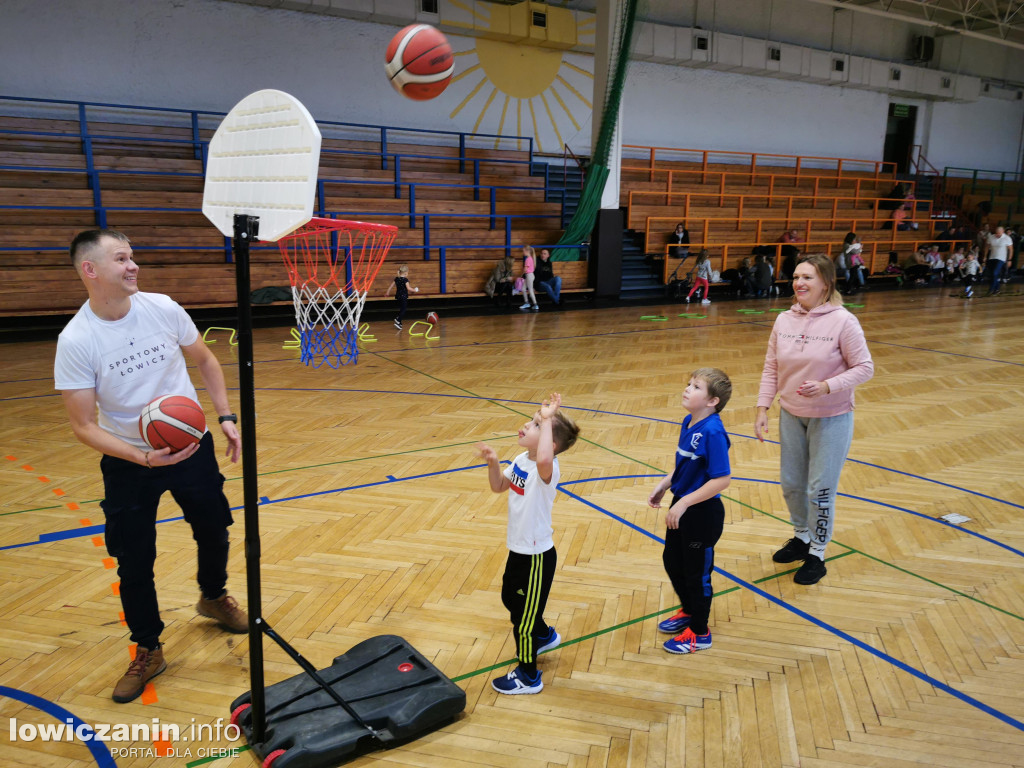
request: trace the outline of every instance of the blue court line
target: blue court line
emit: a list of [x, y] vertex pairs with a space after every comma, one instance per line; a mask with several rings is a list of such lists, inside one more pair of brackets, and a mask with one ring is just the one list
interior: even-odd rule
[[[726, 571], [715, 565], [714, 571], [740, 586], [867, 652], [874, 656], [979, 710], [1019, 730], [1024, 732], [1024, 723], [970, 696], [884, 652], [875, 648], [840, 629], [819, 619], [789, 603]], [[628, 475], [609, 477], [591, 478], [558, 484], [559, 490], [625, 525], [664, 545], [663, 539], [635, 525], [591, 502], [563, 488], [567, 485], [618, 479], [664, 477], [664, 473], [656, 475]], [[746, 478], [733, 478], [740, 481]]]
[[[82, 720], [57, 704], [29, 693], [5, 686], [0, 686], [0, 696], [9, 698], [29, 705], [53, 717], [65, 725], [70, 718], [75, 729], [84, 724], [92, 734], [92, 729]], [[81, 743], [88, 749], [99, 768], [118, 768], [105, 742], [90, 739]]]
[[[492, 402], [535, 406], [534, 402], [505, 398], [487, 397], [454, 393], [434, 393], [407, 391], [318, 387], [314, 388], [258, 388], [258, 391], [311, 392], [327, 392], [369, 394], [384, 394], [464, 399]], [[901, 470], [894, 469], [866, 461], [847, 457], [845, 461], [934, 484], [1001, 504], [1024, 510], [1024, 505], [959, 486]], [[573, 406], [562, 406], [566, 410], [594, 413], [680, 426], [681, 422], [669, 419]], [[0, 546], [0, 551], [37, 544], [45, 540], [57, 540], [73, 538], [94, 533], [94, 527], [46, 534], [37, 541], [19, 544]], [[736, 432], [726, 432], [731, 437], [753, 440], [757, 437]], [[937, 519], [909, 510], [893, 507], [934, 521]], [[762, 442], [774, 445], [781, 445], [778, 441], [766, 439]], [[960, 529], [972, 535], [984, 537], [968, 529]], [[941, 524], [952, 525], [943, 520]], [[179, 517], [170, 519], [183, 519]]]
[[[265, 506], [332, 494], [386, 485], [394, 483], [420, 479], [487, 467], [486, 463], [398, 478], [388, 475], [386, 480], [336, 488], [277, 499], [271, 499], [261, 495], [259, 506]], [[57, 541], [74, 539], [103, 534], [105, 530], [105, 525], [95, 525], [39, 535], [38, 540], [0, 546], [0, 551], [20, 548]], [[184, 520], [184, 515], [157, 520], [156, 524], [160, 524]], [[244, 504], [230, 508], [235, 511], [244, 509]], [[507, 460], [499, 463], [509, 464]]]
[[[931, 522], [937, 523], [977, 538], [1004, 549], [1024, 558], [1024, 552], [997, 540], [956, 524], [906, 508], [864, 497], [838, 492], [837, 497], [853, 499], [903, 512]], [[622, 475], [584, 479], [559, 484], [559, 489], [567, 494], [657, 541], [663, 543], [662, 539], [616, 515], [592, 504], [577, 495], [565, 490], [563, 486], [610, 480], [650, 478], [664, 478], [665, 472], [654, 475], [640, 474]], [[780, 481], [734, 476], [731, 478], [736, 481], [777, 485], [781, 485]]]
[[937, 354], [962, 357], [975, 360], [1006, 364], [1016, 366], [1024, 366], [1024, 363], [965, 354], [908, 345], [897, 344], [892, 342], [881, 341], [874, 339], [869, 339], [870, 344], [877, 344], [919, 351], [929, 352]]

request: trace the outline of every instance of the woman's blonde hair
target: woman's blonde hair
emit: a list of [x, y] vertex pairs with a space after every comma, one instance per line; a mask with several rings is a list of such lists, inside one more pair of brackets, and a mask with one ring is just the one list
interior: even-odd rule
[[[835, 265], [831, 257], [823, 253], [807, 254], [799, 260], [797, 265], [807, 263], [814, 267], [822, 281], [826, 284], [825, 302], [841, 307], [844, 303], [841, 295], [837, 288], [837, 282]], [[793, 303], [797, 302], [795, 293]]]

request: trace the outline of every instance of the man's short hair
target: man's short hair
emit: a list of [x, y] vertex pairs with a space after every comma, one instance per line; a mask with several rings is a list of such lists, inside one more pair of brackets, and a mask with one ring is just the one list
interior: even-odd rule
[[573, 419], [559, 410], [554, 415], [552, 419], [552, 435], [555, 446], [555, 453], [557, 454], [569, 449], [574, 445], [580, 432], [579, 426], [575, 423]]
[[73, 266], [78, 268], [86, 253], [96, 246], [103, 237], [110, 237], [125, 243], [130, 243], [129, 237], [116, 230], [104, 228], [83, 231], [76, 235], [70, 246], [70, 255]]
[[700, 379], [706, 383], [709, 397], [718, 397], [719, 401], [715, 408], [716, 413], [721, 413], [731, 397], [732, 391], [731, 381], [726, 373], [720, 369], [709, 367], [695, 369], [690, 378]]

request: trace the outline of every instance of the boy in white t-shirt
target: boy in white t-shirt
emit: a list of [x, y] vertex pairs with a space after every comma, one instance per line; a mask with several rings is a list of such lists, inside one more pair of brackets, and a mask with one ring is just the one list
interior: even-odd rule
[[495, 450], [482, 442], [477, 450], [487, 463], [490, 488], [496, 493], [508, 492], [508, 521], [507, 544], [509, 552], [502, 584], [502, 602], [509, 611], [513, 626], [519, 665], [510, 672], [492, 681], [492, 687], [501, 694], [536, 694], [544, 688], [536, 663], [537, 654], [558, 647], [562, 637], [543, 620], [543, 613], [553, 579], [557, 556], [552, 537], [551, 514], [560, 475], [557, 454], [573, 446], [580, 431], [574, 421], [560, 411], [561, 395], [553, 392], [530, 421], [518, 431], [518, 445], [526, 449], [503, 472]]

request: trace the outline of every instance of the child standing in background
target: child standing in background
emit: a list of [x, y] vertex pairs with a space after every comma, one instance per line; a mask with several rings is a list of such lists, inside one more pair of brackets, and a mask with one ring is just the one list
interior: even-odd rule
[[479, 454], [486, 462], [490, 487], [494, 493], [508, 492], [508, 517], [507, 544], [509, 551], [502, 582], [502, 602], [509, 612], [513, 628], [519, 665], [510, 672], [492, 681], [492, 687], [501, 694], [537, 694], [543, 689], [541, 673], [537, 668], [537, 655], [558, 646], [562, 637], [544, 621], [543, 614], [555, 571], [557, 556], [554, 545], [551, 515], [560, 476], [557, 454], [573, 446], [579, 434], [577, 425], [560, 411], [561, 395], [553, 392], [532, 418], [518, 432], [518, 445], [524, 449], [503, 472], [494, 448], [482, 443], [477, 446]]
[[695, 268], [694, 284], [686, 298], [686, 302], [689, 303], [691, 297], [698, 287], [703, 288], [703, 297], [701, 303], [706, 305], [711, 303], [708, 297], [709, 285], [709, 281], [712, 273], [707, 249], [702, 249], [698, 257]]
[[523, 249], [524, 263], [523, 277], [524, 283], [523, 290], [524, 304], [520, 306], [520, 310], [532, 309], [534, 311], [539, 311], [539, 306], [536, 299], [534, 288], [536, 261], [534, 247], [525, 245]]
[[[407, 305], [409, 293], [409, 281], [408, 276], [409, 270], [407, 264], [401, 264], [398, 269], [398, 273], [394, 280], [393, 284], [389, 285], [384, 296], [389, 297], [393, 287], [395, 291], [395, 296], [399, 306], [398, 314], [394, 321], [395, 329], [402, 330], [402, 321], [407, 310]], [[413, 287], [411, 291], [419, 293], [418, 287]]]
[[963, 298], [973, 298], [973, 285], [980, 271], [980, 265], [978, 261], [978, 248], [974, 247], [970, 251], [960, 267], [960, 275], [964, 286], [964, 290], [960, 297]]
[[682, 397], [682, 406], [689, 413], [683, 420], [676, 454], [674, 470], [659, 483], [648, 498], [649, 507], [660, 509], [663, 496], [670, 488], [673, 494], [671, 506], [665, 517], [667, 527], [663, 557], [665, 569], [681, 603], [680, 611], [659, 624], [659, 632], [676, 635], [663, 645], [669, 653], [684, 654], [710, 648], [712, 643], [708, 622], [713, 597], [711, 575], [714, 565], [714, 548], [724, 529], [724, 507], [719, 494], [729, 486], [731, 475], [729, 456], [730, 442], [719, 415], [731, 397], [732, 387], [728, 376], [717, 368], [700, 368], [692, 373]]

